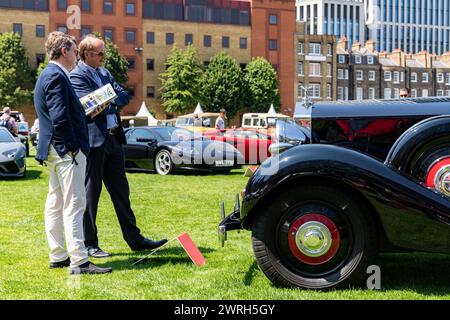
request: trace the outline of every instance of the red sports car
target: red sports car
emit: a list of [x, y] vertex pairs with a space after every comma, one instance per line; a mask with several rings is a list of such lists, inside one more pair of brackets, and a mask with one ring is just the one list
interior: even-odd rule
[[266, 160], [270, 156], [269, 147], [272, 142], [271, 136], [261, 130], [238, 128], [237, 129], [215, 130], [209, 130], [202, 132], [203, 136], [208, 137], [213, 140], [223, 141], [232, 144], [235, 148], [239, 150], [244, 157], [245, 160], [245, 164], [259, 164]]

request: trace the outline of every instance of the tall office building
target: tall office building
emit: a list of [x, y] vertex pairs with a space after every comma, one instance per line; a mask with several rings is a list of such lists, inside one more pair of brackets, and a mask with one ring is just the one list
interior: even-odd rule
[[296, 0], [297, 14], [297, 21], [306, 21], [306, 33], [313, 35], [334, 35], [338, 39], [345, 35], [348, 40], [349, 49], [355, 42], [364, 42], [366, 37], [365, 32], [365, 9], [364, 0]]
[[447, 0], [365, 0], [368, 17], [367, 22], [368, 38], [376, 40], [379, 51], [386, 51], [391, 52], [398, 48], [404, 51], [413, 53], [422, 51], [426, 51], [439, 55], [450, 50], [450, 2]]

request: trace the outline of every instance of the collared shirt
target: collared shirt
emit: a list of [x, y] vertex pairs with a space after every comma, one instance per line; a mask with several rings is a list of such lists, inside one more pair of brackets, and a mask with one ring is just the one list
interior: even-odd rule
[[[87, 68], [91, 75], [94, 79], [96, 83], [100, 88], [101, 86], [102, 88], [103, 84], [102, 80], [99, 75], [100, 72], [103, 76], [104, 74], [101, 68], [97, 68], [97, 69], [94, 68], [82, 61], [78, 62], [82, 64]], [[106, 115], [107, 123], [107, 129], [110, 129], [117, 128], [119, 125], [117, 121], [117, 118], [115, 114], [108, 114]]]
[[69, 71], [61, 64], [57, 62], [52, 60], [53, 61], [48, 62], [51, 63], [52, 63], [56, 65], [62, 69], [66, 75], [69, 80], [70, 78]]

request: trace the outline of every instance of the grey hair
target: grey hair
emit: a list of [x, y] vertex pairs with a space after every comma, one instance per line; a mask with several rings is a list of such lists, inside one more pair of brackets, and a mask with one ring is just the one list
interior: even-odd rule
[[94, 45], [96, 41], [100, 41], [104, 42], [102, 38], [97, 36], [93, 34], [89, 34], [80, 42], [79, 47], [79, 56], [84, 62], [86, 57], [86, 52], [93, 51], [94, 49]]
[[50, 33], [46, 41], [45, 47], [47, 54], [49, 60], [56, 60], [62, 56], [62, 49], [65, 48], [69, 50], [74, 46], [76, 46], [76, 42], [75, 38], [65, 33], [59, 31], [55, 31]]

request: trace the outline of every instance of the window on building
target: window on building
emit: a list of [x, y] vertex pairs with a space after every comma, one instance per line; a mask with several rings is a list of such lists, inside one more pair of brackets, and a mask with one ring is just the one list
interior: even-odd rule
[[392, 75], [390, 71], [384, 71], [384, 81], [392, 81]]
[[309, 75], [312, 76], [320, 77], [321, 75], [321, 63], [309, 63]]
[[417, 74], [416, 72], [412, 72], [411, 75], [411, 82], [416, 83], [417, 81]]
[[400, 97], [400, 89], [398, 88], [394, 88], [394, 99], [399, 99]]
[[103, 35], [105, 39], [109, 39], [110, 41], [114, 41], [114, 29], [110, 28], [104, 28], [103, 31]]
[[82, 39], [87, 36], [87, 35], [92, 34], [92, 28], [90, 27], [85, 26], [81, 26], [80, 34]]
[[81, 11], [86, 12], [90, 12], [91, 10], [91, 0], [81, 0]]
[[344, 70], [342, 69], [337, 69], [337, 79], [344, 79]]
[[437, 73], [437, 82], [440, 83], [444, 83], [444, 74], [442, 73]]
[[371, 81], [375, 81], [376, 79], [376, 75], [375, 71], [371, 70], [368, 73], [368, 80]]
[[297, 51], [298, 55], [300, 55], [304, 54], [304, 43], [302, 42], [298, 42]]
[[424, 83], [428, 83], [428, 77], [429, 79], [428, 74], [429, 73], [423, 73], [422, 76], [422, 82]]
[[398, 71], [394, 71], [393, 76], [393, 81], [396, 85], [397, 84], [400, 82], [400, 73]]
[[347, 80], [349, 79], [349, 71], [350, 70], [346, 69], [344, 71], [344, 79]]
[[147, 98], [155, 98], [155, 87], [153, 86], [148, 86], [147, 89]]
[[439, 88], [436, 92], [436, 95], [439, 97], [443, 97], [444, 95], [444, 90], [440, 89]]
[[67, 0], [58, 0], [57, 3], [57, 9], [61, 11], [66, 11], [68, 6]]
[[275, 39], [269, 39], [269, 50], [277, 50], [277, 40]]
[[18, 35], [22, 37], [23, 35], [23, 27], [21, 23], [13, 23], [13, 33], [17, 33]]
[[361, 87], [357, 87], [356, 90], [356, 100], [363, 100], [363, 88]]
[[362, 59], [361, 55], [355, 55], [355, 64], [360, 64], [362, 63]]
[[371, 87], [369, 88], [368, 89], [368, 99], [372, 100], [375, 99], [375, 88]]
[[125, 33], [125, 39], [127, 43], [135, 43], [136, 41], [136, 31], [132, 30], [126, 30]]
[[450, 97], [450, 90], [446, 90], [446, 97]]
[[185, 34], [185, 45], [187, 46], [191, 44], [193, 44], [193, 34]]
[[40, 54], [36, 54], [36, 67], [40, 67], [38, 66], [45, 61], [45, 59], [46, 55], [41, 53]]
[[147, 32], [146, 35], [146, 40], [147, 44], [154, 44], [155, 42], [155, 36], [154, 32]]
[[446, 73], [445, 76], [445, 83], [447, 86], [450, 85], [450, 73]]
[[45, 37], [45, 25], [36, 25], [36, 37], [43, 38]]
[[391, 89], [389, 88], [385, 88], [384, 91], [384, 99], [391, 99]]
[[136, 7], [135, 9], [136, 5], [134, 2], [128, 2], [125, 4], [126, 14], [127, 15], [135, 15], [136, 13]]
[[308, 89], [308, 93], [311, 98], [319, 98], [321, 97], [320, 90], [321, 84], [319, 83], [314, 83], [310, 84]]
[[344, 100], [344, 91], [343, 87], [338, 87], [337, 90], [337, 99], [340, 100]]
[[338, 62], [341, 64], [345, 64], [345, 56], [343, 55], [339, 55], [338, 58]]
[[428, 97], [428, 89], [423, 89], [422, 92], [422, 97]]
[[309, 54], [312, 55], [321, 55], [321, 44], [319, 43], [310, 43], [309, 46]]
[[417, 90], [416, 89], [412, 89], [411, 92], [411, 96], [412, 98], [416, 98], [417, 96]]
[[241, 37], [239, 43], [240, 50], [241, 49], [247, 49], [247, 38], [245, 37]]
[[154, 67], [155, 60], [153, 59], [147, 59], [147, 70], [149, 71], [153, 71], [155, 66]]
[[133, 57], [127, 57], [128, 69], [133, 70], [134, 70], [136, 66], [135, 63], [135, 58]]
[[298, 65], [298, 75], [301, 76], [303, 75], [303, 63], [299, 62]]
[[332, 67], [331, 63], [327, 63], [327, 77], [332, 77]]
[[57, 31], [59, 31], [67, 34], [68, 33], [68, 29], [67, 26], [61, 25], [59, 26], [57, 26]]
[[211, 36], [209, 35], [204, 35], [204, 42], [203, 40], [204, 47], [211, 47], [212, 43]]
[[373, 63], [374, 65], [374, 57], [372, 56], [367, 56], [367, 63], [372, 65]]
[[114, 13], [114, 9], [113, 2], [111, 1], [104, 1], [103, 4], [103, 13], [108, 14], [112, 14]]
[[363, 80], [363, 71], [361, 70], [357, 70], [356, 73], [356, 80], [361, 81]]
[[328, 56], [332, 56], [333, 55], [332, 44], [327, 44], [327, 52]]
[[269, 24], [272, 25], [277, 25], [277, 15], [273, 14], [270, 14], [269, 17]]
[[166, 33], [166, 45], [172, 45], [174, 42], [174, 33]]
[[332, 98], [332, 88], [331, 84], [327, 84], [327, 98], [330, 99]]
[[127, 88], [128, 93], [130, 97], [130, 99], [134, 99], [135, 97], [135, 86], [133, 85], [129, 86]]
[[222, 48], [229, 48], [230, 46], [230, 40], [229, 36], [222, 36]]

